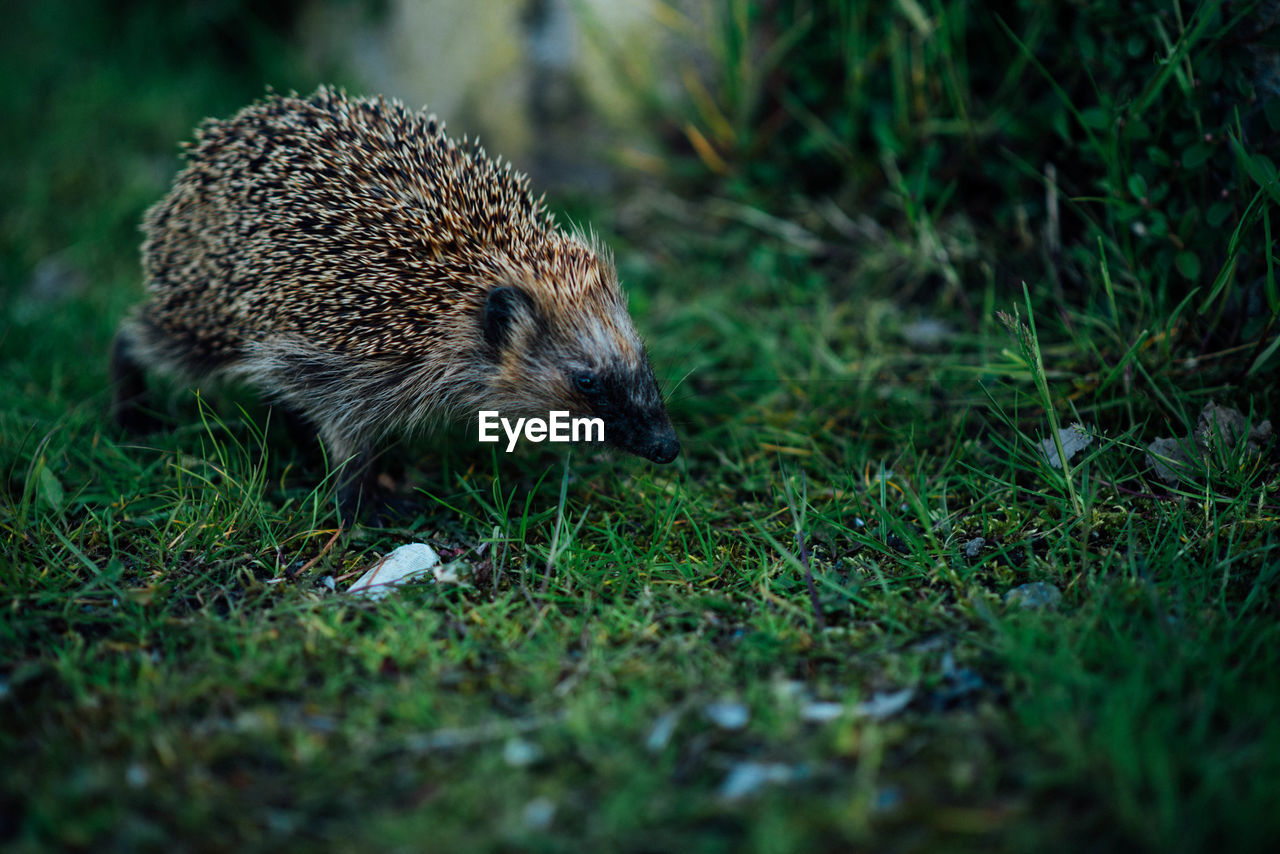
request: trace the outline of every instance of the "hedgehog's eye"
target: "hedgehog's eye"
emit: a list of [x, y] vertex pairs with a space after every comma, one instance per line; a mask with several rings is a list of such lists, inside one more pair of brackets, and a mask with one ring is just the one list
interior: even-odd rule
[[576, 389], [584, 394], [593, 394], [598, 388], [598, 382], [596, 376], [589, 372], [579, 372], [573, 375], [573, 382]]

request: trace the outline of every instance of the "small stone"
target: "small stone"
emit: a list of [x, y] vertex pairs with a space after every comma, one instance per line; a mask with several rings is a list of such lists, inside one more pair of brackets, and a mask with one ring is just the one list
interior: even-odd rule
[[[1071, 460], [1081, 451], [1093, 442], [1093, 438], [1087, 428], [1080, 424], [1074, 424], [1066, 428], [1058, 429], [1058, 438], [1067, 461]], [[1061, 469], [1063, 464], [1058, 455], [1057, 443], [1051, 438], [1041, 439], [1042, 450], [1051, 466], [1055, 468]]]
[[130, 764], [126, 770], [125, 778], [128, 786], [134, 789], [140, 789], [145, 787], [150, 780], [150, 775], [145, 766], [139, 763], [135, 762]]
[[1179, 479], [1178, 470], [1188, 471], [1191, 465], [1191, 459], [1184, 446], [1187, 442], [1169, 437], [1162, 437], [1154, 440], [1147, 445], [1146, 461], [1160, 479], [1168, 484], [1176, 484]]
[[523, 809], [522, 816], [524, 825], [531, 830], [545, 830], [551, 825], [556, 809], [555, 803], [546, 797], [536, 797], [528, 802]]
[[542, 756], [542, 749], [536, 744], [520, 737], [516, 736], [510, 738], [505, 742], [503, 750], [503, 760], [509, 767], [526, 767], [538, 761]]
[[1055, 607], [1061, 602], [1062, 594], [1055, 585], [1044, 582], [1031, 582], [1017, 587], [1007, 592], [1004, 598], [1006, 604], [1024, 609], [1034, 609], [1050, 607]]
[[908, 707], [915, 695], [915, 688], [908, 687], [896, 691], [875, 693], [868, 700], [858, 703], [854, 710], [858, 715], [867, 717], [873, 720], [884, 720], [899, 713]]
[[673, 736], [681, 715], [678, 710], [673, 710], [664, 713], [656, 720], [645, 742], [646, 749], [653, 754], [665, 748]]
[[1179, 471], [1184, 476], [1198, 470], [1208, 461], [1212, 461], [1218, 453], [1236, 449], [1243, 439], [1245, 453], [1253, 455], [1261, 453], [1263, 446], [1272, 438], [1272, 424], [1266, 420], [1251, 426], [1245, 416], [1234, 408], [1219, 405], [1211, 401], [1204, 407], [1199, 416], [1196, 429], [1186, 438], [1160, 437], [1148, 444], [1146, 458], [1147, 463], [1161, 480], [1172, 485], [1179, 481]]
[[900, 334], [904, 341], [914, 348], [929, 350], [937, 349], [943, 346], [954, 336], [951, 327], [943, 321], [932, 318], [923, 318], [906, 324], [900, 329]]
[[1218, 405], [1211, 401], [1205, 406], [1200, 414], [1194, 436], [1197, 444], [1206, 450], [1221, 449], [1231, 449], [1239, 443], [1241, 437], [1245, 437], [1246, 447], [1251, 453], [1257, 453], [1262, 445], [1270, 439], [1272, 432], [1271, 422], [1266, 420], [1251, 427], [1243, 414], [1234, 408]]
[[871, 809], [877, 812], [886, 812], [891, 811], [901, 806], [904, 801], [902, 790], [896, 786], [889, 785], [877, 788]]
[[986, 543], [985, 538], [979, 537], [975, 537], [966, 544], [965, 549], [965, 554], [966, 558], [971, 560], [977, 558], [981, 551], [985, 547]]
[[707, 704], [702, 711], [706, 717], [714, 724], [722, 729], [731, 730], [736, 730], [744, 728], [749, 721], [750, 715], [748, 707], [743, 703], [735, 701], [719, 701]]
[[831, 701], [809, 701], [802, 706], [800, 712], [801, 719], [808, 722], [824, 723], [837, 719], [849, 713], [848, 707], [843, 703]]
[[725, 801], [737, 801], [755, 794], [767, 785], [781, 785], [806, 778], [809, 773], [807, 766], [767, 762], [743, 761], [733, 765], [719, 787], [718, 796]]

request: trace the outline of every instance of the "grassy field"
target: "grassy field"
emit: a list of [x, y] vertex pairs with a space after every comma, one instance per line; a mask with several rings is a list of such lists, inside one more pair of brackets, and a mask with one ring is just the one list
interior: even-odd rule
[[[1145, 70], [1130, 93], [1097, 87], [1097, 104], [1081, 104], [1044, 59], [1046, 31], [985, 22], [1011, 63], [993, 72], [956, 34], [980, 14], [967, 3], [906, 3], [875, 28], [854, 2], [844, 48], [879, 62], [835, 114], [867, 118], [857, 134], [796, 102], [782, 132], [749, 108], [772, 90], [742, 62], [754, 17], [721, 45], [722, 82], [675, 120], [669, 169], [631, 200], [570, 200], [611, 242], [686, 448], [672, 468], [591, 451], [491, 453], [457, 430], [401, 452], [419, 512], [395, 527], [340, 530], [322, 470], [298, 455], [253, 399], [234, 390], [162, 388], [172, 430], [137, 442], [110, 427], [105, 354], [116, 322], [140, 294], [136, 223], [176, 171], [175, 147], [203, 115], [227, 115], [271, 85], [308, 91], [317, 81], [267, 24], [227, 13], [214, 40], [183, 10], [67, 19], [35, 3], [0, 39], [6, 78], [0, 86], [0, 295], [0, 847], [90, 849], [578, 850], [1265, 850], [1280, 834], [1280, 464], [1273, 441], [1244, 434], [1279, 413], [1271, 214], [1278, 200], [1275, 168], [1245, 130], [1273, 109], [1243, 95], [1229, 134], [1198, 125], [1179, 162], [1217, 158], [1215, 179], [1160, 179], [1164, 135], [1212, 61], [1271, 4], [1167, 4], [1127, 59]], [[377, 602], [344, 591], [380, 555], [408, 542], [428, 542], [458, 566], [460, 583], [415, 583]], [[1153, 439], [1189, 437], [1210, 400], [1241, 413], [1246, 428], [1210, 437], [1172, 484], [1154, 474], [1144, 450]], [[839, 162], [838, 193], [794, 193], [817, 150]], [[1147, 109], [1148, 136], [1130, 139], [1096, 112]], [[1054, 147], [1062, 185], [1024, 148], [1026, 138]], [[793, 71], [794, 93], [824, 77], [818, 65]], [[950, 69], [922, 85], [913, 67]], [[796, 38], [818, 37], [801, 14]], [[1008, 93], [1042, 91], [1032, 106]]]

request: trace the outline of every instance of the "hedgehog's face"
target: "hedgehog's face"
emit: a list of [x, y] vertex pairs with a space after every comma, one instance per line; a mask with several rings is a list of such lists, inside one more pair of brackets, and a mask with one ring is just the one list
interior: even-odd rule
[[606, 443], [658, 463], [670, 463], [679, 453], [680, 445], [666, 411], [652, 368], [616, 289], [584, 304], [550, 311], [540, 307], [527, 289], [503, 285], [489, 292], [483, 314], [482, 333], [495, 362], [493, 396], [509, 401], [508, 408], [516, 414], [536, 414], [544, 418], [550, 410], [566, 410], [576, 417], [594, 417], [603, 420]]

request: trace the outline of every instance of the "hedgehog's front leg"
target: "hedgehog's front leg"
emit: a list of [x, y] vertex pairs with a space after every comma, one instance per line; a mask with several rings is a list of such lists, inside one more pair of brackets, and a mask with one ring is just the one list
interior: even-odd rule
[[[353, 445], [343, 458], [329, 450], [330, 462], [339, 461], [335, 473], [339, 518], [344, 525], [351, 525], [360, 520], [371, 527], [382, 527], [394, 521], [412, 518], [418, 508], [417, 503], [410, 498], [396, 495], [384, 490], [379, 484], [381, 468], [374, 468], [380, 449], [372, 445]], [[326, 442], [326, 449], [335, 447], [334, 442]]]
[[335, 476], [339, 515], [343, 524], [351, 524], [357, 520], [362, 504], [366, 504], [369, 496], [373, 456], [369, 443], [329, 430], [321, 430], [321, 439]]
[[273, 403], [270, 408], [270, 418], [281, 423], [290, 441], [308, 462], [315, 462], [321, 459], [322, 453], [319, 434], [313, 422], [293, 406], [282, 403]]
[[157, 431], [160, 422], [142, 410], [148, 399], [144, 368], [133, 353], [137, 343], [128, 324], [120, 328], [112, 343], [110, 358], [110, 368], [112, 387], [111, 417], [114, 423], [130, 435], [142, 435]]

